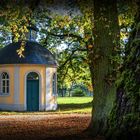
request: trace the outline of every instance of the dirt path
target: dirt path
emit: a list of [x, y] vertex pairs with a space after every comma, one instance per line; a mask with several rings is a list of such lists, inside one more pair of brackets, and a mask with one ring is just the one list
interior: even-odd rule
[[38, 140], [36, 139], [43, 140], [55, 140], [59, 139], [64, 140], [75, 140], [79, 139], [84, 140], [92, 140], [92, 138], [88, 136], [84, 133], [83, 132], [87, 127], [90, 121], [90, 117], [92, 117], [88, 114], [58, 114], [38, 115], [32, 114], [34, 115], [1, 115], [0, 118], [0, 140], [19, 140], [26, 140], [30, 139]]

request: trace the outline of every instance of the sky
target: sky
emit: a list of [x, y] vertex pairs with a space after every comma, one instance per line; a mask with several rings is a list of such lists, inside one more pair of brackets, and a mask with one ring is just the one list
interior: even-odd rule
[[40, 3], [40, 5], [44, 7], [48, 7], [49, 10], [52, 10], [50, 11], [56, 14], [64, 15], [75, 14], [73, 15], [78, 14], [80, 13], [80, 9], [79, 11], [78, 8], [76, 4], [76, 0], [53, 0], [53, 1], [50, 5], [49, 3], [49, 7], [46, 3], [45, 5], [44, 2]]

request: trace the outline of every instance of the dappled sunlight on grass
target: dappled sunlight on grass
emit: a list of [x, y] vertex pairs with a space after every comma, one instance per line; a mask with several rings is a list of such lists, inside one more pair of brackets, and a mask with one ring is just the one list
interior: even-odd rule
[[91, 97], [58, 97], [58, 111], [62, 113], [62, 112], [65, 113], [91, 113], [92, 107], [92, 102], [93, 98]]

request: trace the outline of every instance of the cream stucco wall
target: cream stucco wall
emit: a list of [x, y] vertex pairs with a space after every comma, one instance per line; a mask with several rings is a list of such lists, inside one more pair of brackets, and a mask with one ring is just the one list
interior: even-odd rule
[[[57, 106], [57, 102], [56, 98], [57, 98], [57, 92], [56, 94], [56, 95], [53, 95], [52, 90], [53, 92], [53, 84], [52, 86], [53, 80], [52, 82], [53, 78], [53, 74], [57, 72], [57, 69], [55, 68], [51, 68], [47, 67], [46, 70], [46, 105], [45, 110], [56, 110]], [[57, 90], [56, 88], [56, 93], [57, 91]]]
[[0, 109], [16, 110], [20, 111], [21, 109], [22, 111], [27, 109], [26, 106], [26, 78], [27, 74], [31, 72], [35, 72], [39, 74], [40, 80], [39, 87], [40, 85], [39, 102], [39, 110], [53, 110], [57, 108], [56, 101], [56, 97], [52, 95], [52, 79], [53, 73], [57, 72], [56, 71], [56, 68], [53, 68], [47, 67], [44, 65], [35, 65], [37, 64], [31, 65], [26, 64], [22, 65], [21, 64], [17, 65], [0, 65], [0, 73], [5, 72], [6, 72], [9, 74], [10, 78], [10, 94], [6, 96], [2, 95], [0, 95]]

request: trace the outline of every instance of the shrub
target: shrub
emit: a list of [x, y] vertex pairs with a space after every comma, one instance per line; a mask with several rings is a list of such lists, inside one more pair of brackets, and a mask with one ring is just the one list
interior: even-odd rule
[[85, 92], [84, 92], [80, 89], [76, 88], [78, 89], [74, 89], [72, 92], [72, 96], [75, 97], [81, 97], [85, 96]]

